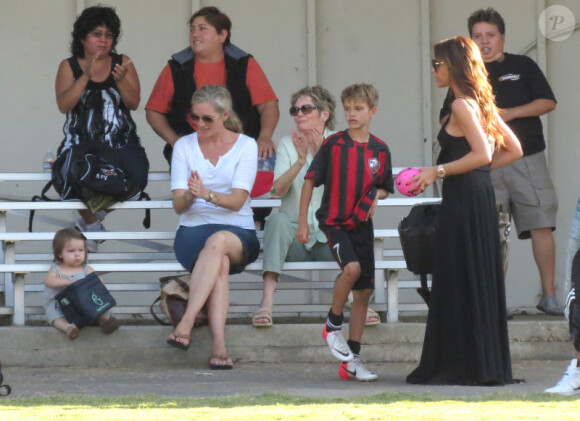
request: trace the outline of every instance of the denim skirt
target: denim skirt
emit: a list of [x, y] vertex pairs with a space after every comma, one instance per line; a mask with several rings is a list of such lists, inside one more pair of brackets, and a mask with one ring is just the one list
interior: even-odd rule
[[258, 258], [260, 247], [255, 230], [245, 229], [236, 226], [224, 224], [208, 224], [194, 227], [179, 226], [174, 241], [174, 249], [176, 257], [179, 262], [187, 271], [191, 273], [201, 251], [203, 249], [208, 238], [214, 234], [221, 231], [227, 231], [233, 233], [240, 239], [243, 249], [243, 262], [238, 265], [230, 265], [230, 274], [236, 274], [240, 273], [244, 270], [245, 266], [253, 262]]

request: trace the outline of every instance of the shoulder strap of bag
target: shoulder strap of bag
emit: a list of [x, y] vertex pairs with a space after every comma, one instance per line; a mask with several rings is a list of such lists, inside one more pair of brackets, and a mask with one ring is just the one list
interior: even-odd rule
[[[53, 184], [53, 180], [51, 180], [47, 182], [47, 183], [43, 188], [40, 194], [41, 195], [36, 195], [32, 197], [31, 201], [34, 202], [42, 200], [47, 201], [56, 201], [55, 199], [51, 199], [46, 195], [47, 191], [51, 188]], [[33, 222], [35, 211], [36, 210], [30, 210], [29, 215], [29, 220], [28, 231], [32, 233]]]
[[[148, 207], [145, 210], [145, 216], [142, 223], [145, 229], [149, 229], [151, 224], [151, 211]], [[150, 201], [151, 199], [149, 195], [144, 191], [141, 191], [140, 195], [138, 200], [145, 200]]]
[[161, 295], [157, 297], [151, 305], [150, 308], [150, 313], [155, 320], [162, 325], [170, 325], [172, 324], [163, 320], [156, 314], [154, 310], [154, 306], [159, 302], [160, 302], [162, 297]]

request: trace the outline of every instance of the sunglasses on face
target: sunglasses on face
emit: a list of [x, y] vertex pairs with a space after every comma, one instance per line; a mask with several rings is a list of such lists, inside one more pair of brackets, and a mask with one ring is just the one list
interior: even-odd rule
[[112, 39], [114, 38], [113, 33], [106, 31], [108, 32], [104, 32], [100, 30], [95, 30], [88, 33], [92, 36], [96, 38], [100, 38], [104, 35], [106, 39]]
[[434, 71], [437, 71], [439, 67], [443, 64], [445, 64], [445, 62], [441, 61], [440, 62], [435, 59], [432, 59], [431, 62], [432, 67]]
[[211, 116], [207, 115], [200, 116], [196, 114], [192, 113], [191, 114], [191, 119], [192, 117], [193, 121], [198, 122], [201, 120], [205, 123], [209, 124], [213, 123], [216, 117]]
[[313, 105], [307, 104], [300, 107], [294, 106], [292, 106], [289, 110], [289, 112], [291, 116], [297, 116], [300, 111], [305, 115], [312, 113], [313, 110], [317, 109], [317, 107]]

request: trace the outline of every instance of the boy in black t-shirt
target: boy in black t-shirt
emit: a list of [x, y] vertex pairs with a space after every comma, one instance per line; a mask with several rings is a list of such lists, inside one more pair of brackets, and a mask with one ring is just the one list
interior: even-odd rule
[[[368, 303], [374, 289], [374, 235], [372, 219], [378, 200], [386, 198], [393, 190], [391, 158], [388, 146], [369, 132], [370, 123], [377, 111], [378, 93], [372, 85], [359, 83], [343, 89], [341, 98], [349, 128], [330, 136], [325, 140], [307, 172], [301, 194], [297, 238], [302, 243], [307, 243], [309, 234], [307, 213], [314, 187], [324, 185], [322, 204], [316, 214], [321, 229], [327, 236], [329, 246], [342, 271], [335, 283], [332, 304], [323, 332], [323, 336], [333, 355], [340, 360], [339, 374], [342, 379], [354, 378], [360, 381], [374, 381], [378, 376], [365, 368], [359, 356]], [[349, 340], [347, 344], [342, 334], [343, 308], [352, 289], [354, 298], [351, 309], [349, 325]]]

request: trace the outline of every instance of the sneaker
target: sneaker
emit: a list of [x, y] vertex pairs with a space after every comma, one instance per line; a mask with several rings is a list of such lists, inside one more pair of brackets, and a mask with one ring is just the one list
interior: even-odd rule
[[544, 393], [558, 394], [560, 395], [569, 396], [573, 395], [580, 394], [580, 368], [577, 367], [577, 359], [572, 359], [570, 364], [567, 369], [564, 375], [554, 387], [546, 389]]
[[[102, 232], [107, 231], [103, 225], [100, 220], [98, 220], [91, 224], [86, 224], [82, 218], [79, 218], [75, 223], [75, 228], [79, 231], [84, 233], [91, 232]], [[97, 240], [87, 239], [86, 241], [87, 251], [94, 253], [98, 251], [98, 244], [104, 243], [104, 240]]]
[[362, 361], [359, 356], [354, 356], [353, 360], [349, 362], [341, 362], [339, 368], [339, 376], [344, 380], [348, 380], [352, 378], [362, 382], [371, 382], [377, 380], [377, 375], [371, 372], [364, 366]]
[[536, 307], [539, 310], [543, 312], [548, 315], [557, 316], [564, 316], [563, 306], [560, 304], [555, 296], [551, 296], [549, 297], [545, 297], [541, 298]]
[[342, 361], [347, 362], [353, 360], [353, 354], [348, 345], [342, 333], [342, 330], [331, 331], [327, 331], [327, 326], [325, 323], [323, 330], [322, 335], [334, 357]]
[[107, 211], [105, 210], [98, 210], [95, 215], [97, 216], [97, 220], [100, 222], [102, 222], [105, 218], [107, 214]]

